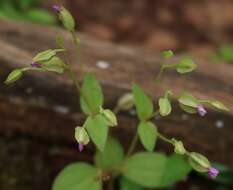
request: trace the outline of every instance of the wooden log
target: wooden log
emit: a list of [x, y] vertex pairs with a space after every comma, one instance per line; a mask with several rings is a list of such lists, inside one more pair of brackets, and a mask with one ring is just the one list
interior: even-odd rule
[[[55, 46], [54, 39], [57, 33], [64, 35], [66, 45], [71, 49], [71, 57], [73, 65], [78, 77], [82, 76], [84, 72], [90, 72], [95, 73], [97, 77], [101, 82], [104, 90], [105, 98], [105, 107], [113, 108], [118, 98], [125, 92], [130, 90], [132, 81], [139, 83], [154, 99], [163, 94], [166, 89], [170, 89], [177, 94], [184, 90], [189, 91], [196, 96], [200, 98], [217, 99], [221, 100], [229, 107], [232, 112], [233, 108], [233, 75], [232, 77], [233, 67], [230, 65], [214, 65], [202, 60], [197, 61], [199, 68], [193, 74], [181, 76], [172, 71], [167, 72], [165, 77], [162, 78], [161, 85], [157, 85], [154, 80], [155, 76], [158, 72], [161, 59], [160, 60], [159, 56], [138, 48], [132, 48], [99, 41], [83, 34], [80, 34], [81, 42], [81, 52], [78, 60], [71, 41], [69, 34], [60, 29], [39, 26], [30, 24], [16, 23], [1, 21], [0, 26], [0, 45], [1, 81], [3, 82], [5, 78], [11, 69], [28, 65], [31, 61], [32, 57], [39, 51], [47, 49]], [[67, 146], [68, 145], [74, 144], [73, 134], [75, 126], [83, 123], [84, 117], [80, 112], [76, 92], [71, 83], [66, 76], [59, 76], [54, 74], [34, 73], [27, 73], [23, 79], [13, 86], [7, 86], [1, 85], [0, 110], [1, 125], [0, 130], [0, 134], [10, 134], [19, 133], [44, 141], [52, 143], [56, 142]], [[212, 111], [204, 119], [197, 116], [190, 116], [175, 108], [176, 112], [167, 118], [157, 119], [156, 121], [160, 130], [170, 137], [174, 136], [183, 140], [189, 150], [199, 151], [207, 155], [212, 159], [233, 166], [233, 153], [232, 148], [233, 142], [232, 113], [219, 113]], [[119, 127], [113, 132], [122, 139], [126, 146], [128, 145], [129, 137], [137, 123], [136, 118], [127, 113], [121, 113], [119, 120]], [[101, 62], [107, 63], [109, 67], [105, 69], [98, 67]], [[81, 73], [80, 63], [85, 64]], [[91, 147], [86, 153], [92, 153]], [[165, 147], [162, 142], [158, 147]], [[176, 56], [172, 61], [178, 61]]]

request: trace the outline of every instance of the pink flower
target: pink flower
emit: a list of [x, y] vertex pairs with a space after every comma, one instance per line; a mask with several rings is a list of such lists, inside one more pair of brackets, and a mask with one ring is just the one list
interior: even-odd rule
[[82, 152], [84, 148], [84, 144], [80, 143], [79, 144], [79, 151]]
[[203, 117], [204, 116], [208, 113], [207, 112], [203, 105], [199, 105], [197, 106], [197, 110], [199, 114], [199, 115]]
[[208, 170], [208, 175], [212, 178], [216, 178], [219, 173], [219, 172], [216, 168], [210, 167]]
[[61, 11], [61, 7], [57, 5], [53, 5], [52, 8], [55, 12], [59, 13]]

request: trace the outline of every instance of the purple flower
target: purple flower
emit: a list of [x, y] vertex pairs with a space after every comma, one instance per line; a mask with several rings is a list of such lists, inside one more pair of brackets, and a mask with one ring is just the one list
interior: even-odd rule
[[207, 112], [203, 105], [199, 105], [197, 106], [197, 110], [199, 114], [199, 115], [203, 117], [204, 116], [208, 113]]
[[53, 5], [52, 8], [56, 13], [59, 13], [61, 11], [61, 7], [58, 5]]
[[84, 144], [80, 143], [79, 144], [79, 151], [82, 152], [84, 148]]
[[216, 168], [210, 167], [208, 170], [208, 175], [212, 178], [216, 178], [219, 173], [219, 172]]
[[36, 63], [38, 62], [33, 62], [32, 61], [31, 66], [35, 68], [40, 68], [40, 64]]

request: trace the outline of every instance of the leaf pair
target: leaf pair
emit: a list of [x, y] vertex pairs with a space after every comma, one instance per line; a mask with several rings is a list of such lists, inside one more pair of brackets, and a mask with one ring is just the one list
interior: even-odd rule
[[103, 151], [107, 140], [108, 134], [109, 126], [116, 126], [117, 124], [117, 119], [115, 115], [111, 110], [102, 108], [103, 104], [103, 95], [101, 87], [99, 83], [96, 79], [94, 75], [90, 74], [88, 74], [84, 77], [84, 81], [83, 84], [81, 88], [80, 103], [82, 111], [86, 114], [89, 115], [85, 123], [84, 122], [84, 126], [87, 130], [92, 140], [98, 148], [102, 151]]
[[140, 120], [140, 122], [138, 126], [138, 134], [141, 142], [145, 148], [145, 149], [149, 151], [153, 151], [154, 148], [156, 143], [157, 135], [157, 129], [155, 125], [151, 122], [147, 121], [148, 120], [153, 116], [153, 104], [151, 100], [138, 85], [134, 84], [133, 87], [133, 92], [134, 98], [137, 114]]

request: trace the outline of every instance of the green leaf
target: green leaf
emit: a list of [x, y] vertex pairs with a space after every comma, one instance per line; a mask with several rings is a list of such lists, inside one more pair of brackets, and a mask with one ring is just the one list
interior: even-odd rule
[[34, 62], [41, 62], [50, 60], [51, 58], [55, 56], [57, 52], [66, 51], [63, 49], [50, 49], [43, 51], [34, 56], [33, 59]]
[[163, 175], [160, 187], [166, 187], [170, 186], [176, 182], [184, 178], [189, 174], [192, 169], [187, 160], [184, 156], [179, 155], [175, 154], [174, 154], [168, 158], [166, 165], [166, 169]]
[[140, 119], [141, 120], [145, 120], [151, 117], [153, 113], [153, 104], [151, 100], [143, 91], [138, 85], [134, 84], [133, 87], [133, 92], [136, 108], [138, 116]]
[[74, 163], [76, 164], [71, 164], [64, 168], [61, 172], [56, 178], [53, 185], [52, 190], [85, 190], [89, 189], [94, 190], [102, 190], [101, 183], [98, 179], [98, 172], [97, 168], [85, 163]]
[[180, 104], [182, 104], [186, 106], [192, 107], [193, 108], [197, 108], [199, 104], [198, 100], [190, 94], [186, 92], [183, 92], [179, 98], [178, 100]]
[[69, 11], [63, 7], [62, 7], [60, 12], [59, 17], [63, 24], [66, 30], [67, 29], [69, 31], [73, 32], [75, 28], [75, 22], [73, 17]]
[[189, 155], [189, 159], [188, 160], [193, 169], [199, 172], [207, 172], [209, 167], [210, 167], [210, 163], [208, 159], [206, 157], [199, 153], [193, 152], [192, 151]]
[[[103, 103], [103, 95], [101, 87], [94, 75], [90, 74], [86, 74], [84, 78], [84, 81], [81, 90], [80, 102], [82, 111], [87, 114], [95, 114], [99, 112], [99, 108], [102, 107]], [[85, 99], [84, 97], [85, 95]]]
[[190, 72], [196, 69], [197, 65], [194, 63], [192, 59], [188, 58], [183, 58], [180, 63], [176, 65], [176, 68], [177, 72], [182, 74]]
[[233, 60], [233, 47], [230, 45], [226, 45], [222, 46], [219, 50], [219, 54], [223, 61], [228, 62], [232, 62]]
[[145, 148], [147, 150], [152, 152], [155, 146], [157, 137], [157, 127], [151, 122], [141, 122], [138, 127], [138, 132], [140, 140]]
[[29, 20], [33, 22], [40, 23], [40, 24], [53, 25], [56, 23], [56, 20], [54, 16], [47, 11], [42, 9], [37, 9], [33, 8], [35, 9], [31, 9], [25, 12], [25, 18], [26, 16], [27, 20]]
[[120, 190], [142, 190], [144, 189], [140, 186], [127, 179], [123, 177], [121, 178], [120, 179]]
[[47, 71], [54, 72], [60, 74], [64, 73], [66, 65], [65, 64], [60, 58], [55, 56], [56, 57], [52, 57], [50, 60], [46, 61], [40, 62], [41, 67]]
[[191, 170], [191, 168], [188, 163], [184, 156], [177, 155], [173, 155], [169, 157], [159, 153], [138, 153], [127, 159], [124, 168], [123, 175], [128, 179], [135, 183], [147, 188], [156, 188], [167, 187], [180, 180], [184, 178]]
[[102, 151], [104, 150], [107, 139], [108, 133], [108, 127], [106, 121], [103, 117], [103, 116], [99, 114], [94, 116], [89, 116], [84, 124], [84, 127], [87, 129], [88, 133], [92, 140], [100, 151]]
[[114, 114], [111, 110], [107, 109], [102, 109], [101, 107], [100, 112], [106, 120], [109, 126], [112, 127], [117, 126], [117, 119], [115, 113]]
[[167, 159], [165, 155], [157, 153], [137, 153], [126, 160], [125, 167], [123, 173], [124, 176], [128, 179], [135, 183], [148, 188], [159, 187], [161, 184], [162, 177], [165, 170]]
[[108, 137], [108, 140], [103, 152], [97, 151], [96, 155], [95, 156], [95, 161], [96, 165], [100, 168], [107, 169], [111, 169], [121, 165], [123, 161], [124, 157], [123, 147], [121, 145], [117, 140], [111, 137]]
[[163, 57], [167, 59], [173, 57], [174, 55], [173, 51], [172, 50], [168, 50], [163, 52]]
[[8, 85], [14, 83], [15, 82], [22, 77], [23, 73], [24, 72], [20, 69], [16, 69], [12, 71], [8, 76], [4, 83]]
[[189, 106], [184, 105], [180, 103], [179, 104], [180, 108], [186, 112], [192, 114], [193, 114], [197, 113], [197, 109]]
[[161, 115], [162, 116], [166, 116], [170, 114], [172, 109], [171, 104], [168, 98], [160, 98], [159, 101], [159, 111]]
[[229, 111], [229, 110], [222, 102], [218, 101], [212, 101], [211, 104], [214, 108], [222, 111]]

